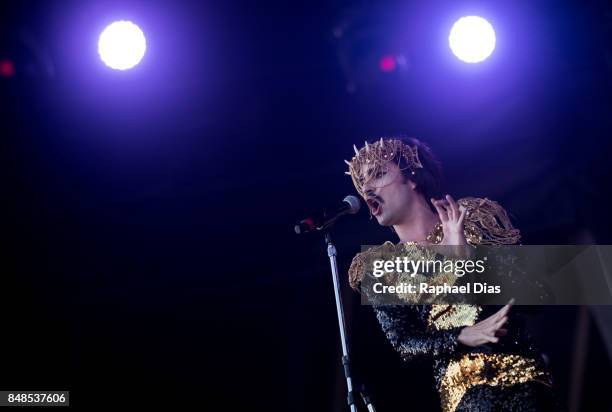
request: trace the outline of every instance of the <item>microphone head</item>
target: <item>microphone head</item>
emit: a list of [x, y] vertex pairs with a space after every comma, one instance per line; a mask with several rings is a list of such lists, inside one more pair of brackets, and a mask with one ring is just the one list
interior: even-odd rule
[[347, 203], [348, 203], [350, 208], [347, 212], [347, 213], [352, 214], [356, 214], [360, 209], [361, 203], [357, 197], [353, 195], [348, 195], [342, 200]]

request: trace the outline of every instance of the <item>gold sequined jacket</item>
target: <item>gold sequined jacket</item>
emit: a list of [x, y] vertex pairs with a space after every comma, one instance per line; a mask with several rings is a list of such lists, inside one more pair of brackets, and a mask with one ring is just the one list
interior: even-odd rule
[[[495, 344], [486, 344], [473, 348], [462, 345], [457, 339], [462, 328], [476, 323], [494, 313], [500, 308], [472, 305], [373, 305], [377, 319], [391, 344], [405, 361], [417, 356], [428, 356], [433, 360], [434, 374], [443, 412], [468, 411], [543, 411], [556, 410], [551, 379], [540, 354], [525, 331], [521, 314], [517, 307], [513, 308], [508, 325], [508, 334]], [[520, 231], [513, 227], [504, 209], [497, 203], [485, 198], [463, 198], [457, 202], [468, 209], [464, 225], [466, 239], [470, 245], [500, 245], [517, 244], [520, 240]], [[403, 254], [411, 253], [416, 260], [423, 249], [414, 244], [395, 244], [387, 243], [359, 254], [353, 259], [349, 272], [349, 282], [357, 290], [368, 269], [368, 254], [379, 253], [382, 248], [400, 249]], [[429, 238], [433, 243], [440, 243], [443, 236], [441, 225], [437, 225]]]

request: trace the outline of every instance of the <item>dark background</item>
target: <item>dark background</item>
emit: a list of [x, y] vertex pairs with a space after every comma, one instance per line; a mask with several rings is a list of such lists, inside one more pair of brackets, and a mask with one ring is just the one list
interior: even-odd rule
[[[612, 7], [604, 1], [567, 1], [293, 2], [101, 1], [3, 2], [0, 8], [0, 58], [14, 61], [15, 75], [0, 78], [3, 209], [2, 322], [0, 390], [70, 390], [74, 408], [117, 405], [220, 403], [226, 411], [248, 407], [278, 411], [343, 410], [345, 392], [331, 280], [323, 240], [315, 236], [299, 238], [293, 233], [293, 222], [354, 192], [344, 162], [364, 140], [404, 133], [429, 142], [445, 167], [446, 191], [456, 196], [490, 197], [507, 207], [526, 244], [610, 243], [612, 223], [609, 192], [612, 125]], [[612, 410], [608, 393], [611, 350], [604, 339], [609, 313], [556, 306], [531, 319], [533, 335], [548, 356], [564, 400], [577, 390], [577, 410]], [[437, 410], [438, 402], [427, 362], [401, 365], [367, 307], [362, 307], [342, 276], [356, 375], [370, 385], [379, 410]], [[96, 44], [100, 30], [115, 19], [130, 19], [140, 25], [148, 39], [147, 53], [138, 67], [123, 73], [107, 69], [97, 57]], [[485, 16], [497, 31], [497, 47], [491, 58], [478, 65], [465, 65], [452, 56], [445, 40], [453, 21], [467, 13]], [[342, 275], [360, 246], [394, 239], [389, 229], [379, 227], [364, 213], [338, 223], [335, 233]], [[377, 61], [385, 54], [401, 56], [406, 63], [389, 73], [380, 72]]]

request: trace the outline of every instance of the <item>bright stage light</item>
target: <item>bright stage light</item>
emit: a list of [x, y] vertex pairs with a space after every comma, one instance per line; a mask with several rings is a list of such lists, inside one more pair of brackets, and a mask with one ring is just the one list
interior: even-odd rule
[[449, 35], [449, 45], [454, 54], [461, 60], [468, 63], [477, 63], [486, 59], [493, 51], [495, 47], [495, 33], [490, 23], [481, 17], [475, 16], [467, 16], [459, 19], [453, 26]]
[[99, 37], [98, 46], [98, 50], [100, 57], [105, 64], [113, 69], [124, 70], [132, 68], [140, 62], [144, 55], [146, 50], [146, 41], [142, 30], [136, 25], [129, 21], [117, 21], [106, 27]]

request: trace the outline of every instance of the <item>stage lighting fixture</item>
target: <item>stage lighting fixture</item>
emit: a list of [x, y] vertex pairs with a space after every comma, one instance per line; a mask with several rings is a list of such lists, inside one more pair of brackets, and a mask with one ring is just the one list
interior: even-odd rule
[[496, 40], [493, 28], [489, 22], [482, 17], [474, 16], [465, 16], [456, 21], [451, 30], [449, 36], [449, 45], [454, 54], [461, 60], [468, 63], [478, 63], [490, 56], [494, 49]]
[[0, 76], [3, 77], [7, 77], [5, 78], [11, 77], [15, 75], [15, 66], [12, 60], [6, 59], [1, 59], [0, 62]]
[[135, 24], [129, 21], [116, 21], [105, 28], [99, 37], [98, 46], [98, 50], [100, 57], [105, 64], [113, 69], [122, 70], [131, 69], [139, 63], [145, 54], [146, 48], [146, 39], [141, 29]]
[[395, 70], [396, 68], [396, 60], [394, 56], [390, 55], [384, 55], [379, 61], [379, 67], [382, 72], [391, 72]]

